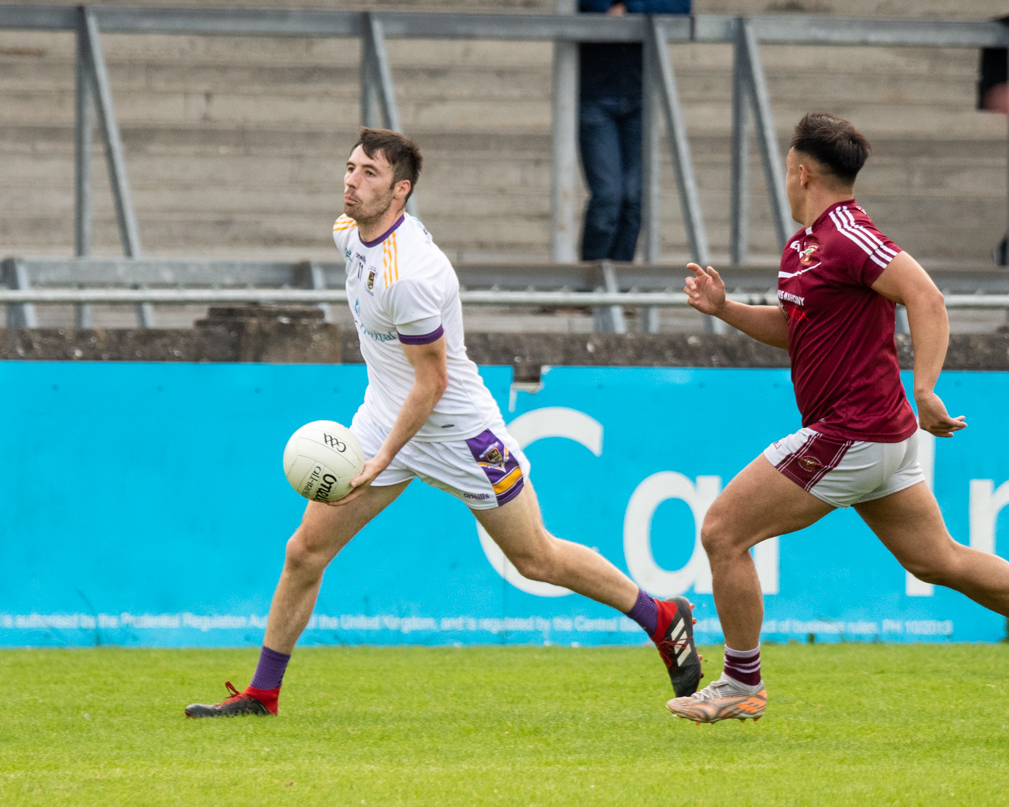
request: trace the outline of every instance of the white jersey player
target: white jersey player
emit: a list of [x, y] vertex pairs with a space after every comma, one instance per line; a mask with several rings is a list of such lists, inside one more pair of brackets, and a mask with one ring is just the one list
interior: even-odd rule
[[241, 693], [229, 685], [232, 696], [217, 705], [193, 704], [185, 710], [190, 717], [248, 714], [276, 714], [281, 681], [296, 642], [312, 614], [325, 568], [354, 535], [395, 499], [415, 477], [462, 500], [517, 569], [528, 578], [565, 587], [620, 610], [639, 623], [657, 645], [678, 697], [695, 692], [700, 678], [700, 661], [693, 643], [691, 607], [684, 597], [659, 602], [645, 593], [601, 555], [583, 545], [555, 538], [544, 528], [523, 452], [506, 430], [498, 408], [465, 350], [458, 280], [451, 265], [420, 222], [403, 211], [418, 179], [423, 160], [416, 145], [395, 131], [364, 129], [348, 159], [344, 181], [344, 213], [333, 226], [334, 241], [346, 260], [348, 297], [369, 375], [365, 399], [351, 425], [368, 458], [349, 495], [335, 503], [308, 503], [301, 525], [288, 542], [284, 568], [273, 599], [259, 664], [250, 686]]
[[466, 356], [458, 281], [450, 262], [418, 220], [402, 212], [391, 228], [372, 241], [362, 239], [357, 221], [344, 214], [333, 226], [334, 241], [346, 258], [348, 300], [359, 335], [362, 355], [370, 371], [365, 400], [353, 421], [352, 429], [362, 442], [366, 457], [376, 456], [393, 427], [415, 382], [415, 370], [402, 346], [422, 346], [444, 340], [446, 386], [424, 423], [371, 484], [391, 485], [418, 477], [459, 497], [476, 510], [504, 505], [521, 491], [529, 469], [522, 451], [505, 430], [497, 404], [485, 386], [474, 363]]

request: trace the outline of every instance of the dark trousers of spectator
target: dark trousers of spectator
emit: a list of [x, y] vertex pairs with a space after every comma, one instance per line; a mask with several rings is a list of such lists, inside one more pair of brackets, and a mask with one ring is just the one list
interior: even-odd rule
[[580, 149], [585, 178], [591, 195], [585, 214], [581, 255], [582, 260], [633, 261], [641, 225], [642, 208], [642, 105], [639, 99], [583, 99], [580, 106]]

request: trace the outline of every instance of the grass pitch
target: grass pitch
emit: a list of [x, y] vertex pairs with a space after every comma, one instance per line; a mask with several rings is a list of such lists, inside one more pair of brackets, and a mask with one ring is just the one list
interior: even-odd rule
[[[739, 805], [988, 805], [1009, 803], [1009, 646], [788, 645], [764, 647], [763, 662], [769, 693], [768, 713], [759, 723], [731, 721], [708, 727], [674, 719], [663, 709], [670, 685], [652, 648], [305, 648], [297, 651], [284, 688], [279, 718], [185, 720], [182, 708], [189, 702], [223, 700], [225, 678], [246, 686], [258, 655], [256, 650], [0, 650], [0, 669], [7, 701], [0, 719], [0, 804], [6, 805], [395, 805], [632, 805], [728, 804]], [[720, 670], [719, 650], [706, 650], [707, 676]]]

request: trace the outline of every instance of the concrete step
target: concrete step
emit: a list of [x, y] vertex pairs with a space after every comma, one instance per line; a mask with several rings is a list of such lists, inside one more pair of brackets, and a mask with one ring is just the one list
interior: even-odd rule
[[[302, 94], [339, 92], [344, 81], [357, 82], [359, 54], [342, 47], [336, 55], [310, 51], [297, 61], [283, 58], [296, 40], [243, 39], [213, 56], [177, 52], [172, 46], [191, 39], [183, 37], [110, 37], [111, 41], [132, 44], [137, 52], [105, 49], [113, 91], [130, 90], [204, 92], [238, 88], [256, 92], [273, 89]], [[536, 79], [544, 96], [550, 94], [551, 46], [539, 43], [521, 43], [394, 40], [389, 43], [390, 61], [397, 84], [440, 85], [453, 93], [471, 95], [482, 90], [471, 83], [485, 74], [497, 74], [507, 87]], [[972, 80], [977, 68], [977, 53], [971, 49], [897, 49], [763, 45], [760, 54], [769, 76], [800, 73], [814, 68], [823, 78], [886, 74], [886, 82], [926, 78], [933, 80], [964, 78]], [[36, 34], [38, 47], [27, 47], [20, 41], [23, 33], [0, 32], [0, 89], [71, 89], [74, 81], [73, 46], [55, 51], [42, 46], [52, 40]], [[669, 48], [677, 77], [723, 76], [731, 76], [731, 47], [717, 44], [675, 44]], [[357, 47], [354, 40], [308, 40], [327, 44], [338, 42]], [[267, 45], [273, 42], [284, 49], [275, 55]], [[220, 45], [220, 38], [202, 38], [198, 40]], [[459, 81], [459, 68], [466, 69], [467, 81]], [[251, 41], [257, 49], [247, 53]]]
[[[737, 15], [779, 13], [784, 12], [792, 14], [806, 12], [839, 16], [895, 18], [985, 19], [993, 15], [991, 0], [961, 0], [953, 6], [946, 0], [917, 0], [912, 4], [896, 0], [775, 0], [694, 0], [695, 13], [713, 13]], [[374, 10], [405, 10], [465, 13], [552, 13], [555, 0], [403, 0], [370, 0], [368, 7]], [[360, 10], [361, 4], [352, 0], [231, 0], [208, 3], [203, 0], [173, 0], [169, 7], [180, 8], [223, 7], [234, 8]], [[130, 0], [121, 4], [133, 7], [166, 7], [164, 0]], [[21, 0], [26, 5], [73, 5], [72, 0]]]
[[[553, 0], [370, 0], [367, 7], [371, 10], [402, 10], [430, 12], [481, 13], [552, 13], [554, 9]], [[352, 0], [217, 0], [211, 3], [204, 0], [174, 0], [169, 4], [161, 0], [118, 0], [108, 5], [119, 5], [141, 8], [180, 8], [277, 9], [307, 9], [361, 11], [361, 4]], [[71, 6], [75, 5], [73, 0], [22, 0], [23, 5], [36, 6], [54, 5]]]
[[[357, 98], [280, 96], [268, 99], [253, 95], [192, 93], [163, 95], [121, 93], [116, 100], [117, 118], [122, 129], [156, 126], [159, 130], [220, 128], [271, 129], [283, 120], [292, 136], [321, 130], [352, 129], [360, 115]], [[982, 113], [956, 97], [961, 90], [949, 91], [930, 103], [924, 96], [897, 104], [885, 97], [833, 97], [825, 105], [837, 114], [848, 117], [873, 138], [885, 134], [908, 134], [907, 116], [915, 116], [914, 137], [961, 137], [968, 140], [1005, 139], [1005, 124], [998, 116]], [[548, 133], [551, 114], [548, 99], [492, 98], [480, 101], [418, 98], [398, 104], [404, 130], [412, 135], [442, 130], [446, 121], [451, 121], [452, 132], [463, 134], [492, 133]], [[71, 91], [33, 92], [7, 92], [0, 103], [0, 126], [6, 129], [53, 124], [72, 125], [75, 101]], [[719, 98], [713, 94], [683, 101], [684, 118], [689, 135], [728, 133], [731, 123], [729, 97]], [[786, 138], [795, 122], [811, 107], [807, 98], [777, 97], [771, 108], [778, 135]], [[201, 137], [190, 132], [184, 138], [198, 142]], [[159, 138], [161, 143], [171, 143], [171, 135]]]
[[[277, 176], [255, 172], [257, 161], [252, 159], [215, 166], [213, 160], [199, 160], [187, 165], [184, 176], [172, 177], [174, 161], [134, 158], [130, 166], [131, 187], [137, 208], [146, 212], [184, 210], [219, 214], [223, 211], [263, 213], [325, 211], [338, 213], [341, 205], [339, 180], [335, 177], [306, 182], [290, 180], [291, 165], [282, 159], [273, 163]], [[549, 179], [530, 170], [527, 181], [508, 181], [507, 166], [482, 165], [486, 183], [476, 182], [463, 163], [443, 167], [424, 176], [418, 187], [418, 200], [422, 211], [464, 216], [509, 215], [518, 207], [526, 214], [549, 215]], [[1005, 196], [1005, 177], [982, 164], [908, 168], [871, 162], [858, 186], [861, 195], [942, 204], [948, 199], [974, 199], [983, 204], [1000, 206]], [[61, 209], [72, 199], [73, 166], [69, 160], [48, 165], [42, 177], [29, 163], [18, 163], [17, 170], [0, 180], [0, 205], [38, 211]], [[715, 221], [727, 217], [726, 204], [730, 183], [730, 167], [727, 161], [712, 163], [699, 160], [695, 166], [706, 218]], [[674, 174], [668, 165], [662, 176], [663, 204], [674, 203], [678, 194]], [[760, 164], [751, 162], [751, 185], [754, 200], [767, 198]], [[101, 172], [93, 184], [97, 202], [107, 197], [107, 182]], [[96, 160], [96, 171], [104, 172], [104, 165]], [[207, 179], [201, 179], [197, 172], [204, 167]]]
[[[275, 121], [266, 126], [238, 127], [209, 123], [195, 127], [179, 125], [160, 126], [138, 124], [120, 127], [127, 155], [195, 155], [292, 157], [332, 159], [336, 154], [342, 171], [343, 149], [352, 144], [357, 132], [356, 125], [325, 128], [281, 126]], [[932, 162], [972, 160], [1005, 162], [1005, 120], [1000, 115], [964, 112], [964, 132], [942, 131], [933, 136], [916, 127], [913, 131], [897, 131], [887, 124], [862, 126], [874, 145], [873, 161], [884, 159], [928, 160]], [[470, 132], [428, 128], [412, 132], [426, 154], [455, 158], [463, 153], [484, 159], [525, 161], [532, 159], [550, 160], [550, 139], [547, 132]], [[44, 155], [73, 154], [73, 131], [71, 123], [27, 123], [0, 127], [0, 155]], [[723, 131], [699, 130], [688, 127], [692, 153], [696, 159], [710, 157], [727, 158], [731, 144], [727, 126]], [[786, 149], [790, 128], [804, 108], [796, 106], [787, 116], [774, 112], [779, 124], [779, 147]]]
[[[274, 92], [290, 95], [356, 95], [358, 55], [341, 46], [334, 54], [319, 52], [335, 42], [357, 46], [352, 40], [309, 40], [319, 47], [297, 48], [303, 40], [237, 39], [197, 37], [108, 36], [114, 47], [106, 48], [113, 89], [116, 94], [132, 91], [191, 94], [244, 92], [253, 95]], [[962, 82], [966, 86], [973, 83], [978, 58], [972, 50], [841, 48], [765, 46], [762, 53], [774, 99], [796, 88], [806, 97], [808, 81], [823, 81], [832, 94], [845, 93], [854, 97], [891, 93], [914, 96], [914, 86], [929, 88]], [[394, 76], [403, 96], [480, 97], [491, 89], [498, 93], [547, 98], [550, 93], [550, 46], [534, 43], [466, 42], [422, 42], [403, 40], [389, 44]], [[57, 50], [44, 47], [53, 37], [34, 33], [32, 46], [0, 47], [0, 89], [44, 91], [72, 90], [72, 42]], [[726, 45], [680, 45], [671, 49], [685, 98], [708, 95], [714, 87], [728, 97], [731, 51]], [[178, 45], [197, 43], [218, 48], [212, 56]], [[292, 53], [305, 58], [292, 64], [282, 57]], [[2, 32], [0, 38], [23, 37], [23, 33]], [[459, 80], [459, 67], [466, 68], [466, 81]]]
[[[319, 245], [328, 242], [332, 220], [339, 211], [331, 196], [320, 194], [305, 202], [293, 194], [263, 194], [220, 192], [223, 197], [236, 200], [223, 215], [216, 196], [202, 190], [163, 192], [155, 188], [134, 190], [142, 240], [153, 250], [186, 227], [186, 236], [193, 244], [249, 238], [267, 243]], [[857, 197], [884, 230], [896, 240], [926, 245], [915, 250], [922, 254], [954, 233], [951, 248], [984, 256], [991, 247], [971, 245], [971, 232], [988, 232], [993, 238], [1006, 223], [1005, 197], [937, 196], [909, 192], [899, 197], [876, 195], [868, 188]], [[488, 248], [490, 238], [534, 247], [549, 228], [549, 209], [543, 197], [470, 197], [457, 200], [445, 193], [425, 200], [420, 214], [428, 227], [447, 249]], [[72, 200], [70, 194], [45, 189], [41, 191], [0, 189], [0, 206], [12, 212], [0, 222], [0, 243], [16, 244], [27, 238], [34, 227], [46, 234], [63, 231], [69, 240], [72, 224]], [[712, 248], [727, 248], [729, 199], [723, 187], [701, 191], [701, 203]], [[667, 188], [661, 199], [663, 235], [670, 248], [687, 244], [675, 191]], [[755, 195], [751, 198], [751, 220], [760, 234], [771, 221], [767, 200]], [[111, 207], [106, 197], [96, 206], [95, 215], [99, 241], [104, 226], [117, 241]], [[770, 228], [761, 243], [774, 243]], [[537, 251], [544, 250], [547, 242], [543, 241]]]
[[[322, 64], [288, 66], [264, 65], [208, 64], [204, 65], [146, 64], [141, 66], [128, 62], [110, 64], [110, 84], [115, 98], [147, 93], [159, 98], [175, 95], [209, 94], [235, 94], [241, 96], [274, 94], [291, 97], [359, 97], [359, 66], [355, 61], [347, 67]], [[443, 96], [479, 99], [489, 95], [520, 98], [550, 98], [549, 65], [503, 65], [484, 54], [480, 63], [459, 65], [412, 63], [394, 67], [393, 76], [398, 90], [404, 97], [439, 98]], [[0, 58], [0, 92], [65, 93], [74, 89], [74, 67], [71, 61], [41, 61], [31, 64], [18, 60]], [[465, 69], [467, 81], [459, 81], [459, 69]]]
[[950, 19], [988, 19], [1001, 13], [990, 0], [965, 0], [952, 4], [945, 0], [915, 0], [914, 4], [899, 0], [786, 0], [763, 0], [757, 3], [746, 0], [694, 0], [695, 13], [713, 13], [737, 15], [746, 15], [776, 13], [811, 13], [847, 17]]
[[[208, 66], [229, 68], [260, 67], [269, 70], [296, 66], [357, 69], [360, 61], [360, 42], [354, 37], [314, 38], [197, 36], [103, 34], [103, 50], [110, 72], [143, 64], [145, 68], [132, 79], [171, 75]], [[481, 67], [490, 64], [518, 69], [550, 68], [553, 47], [546, 41], [451, 40], [392, 39], [386, 41], [392, 67], [423, 66], [449, 68], [463, 66]], [[72, 35], [60, 32], [0, 31], [0, 63], [25, 64], [58, 63], [71, 67], [74, 57], [74, 41]]]

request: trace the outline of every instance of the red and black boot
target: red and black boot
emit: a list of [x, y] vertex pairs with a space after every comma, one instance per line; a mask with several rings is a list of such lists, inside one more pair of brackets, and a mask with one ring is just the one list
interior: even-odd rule
[[222, 702], [214, 705], [204, 704], [192, 704], [186, 707], [185, 713], [188, 718], [219, 717], [228, 717], [250, 715], [268, 716], [277, 714], [278, 706], [279, 687], [272, 690], [262, 690], [251, 687], [240, 693], [228, 680], [226, 686], [231, 696]]
[[651, 636], [668, 670], [674, 691], [677, 697], [686, 697], [696, 692], [702, 675], [701, 664], [693, 638], [693, 627], [692, 606], [685, 597], [674, 597], [668, 600], [656, 600], [658, 614], [656, 630]]

